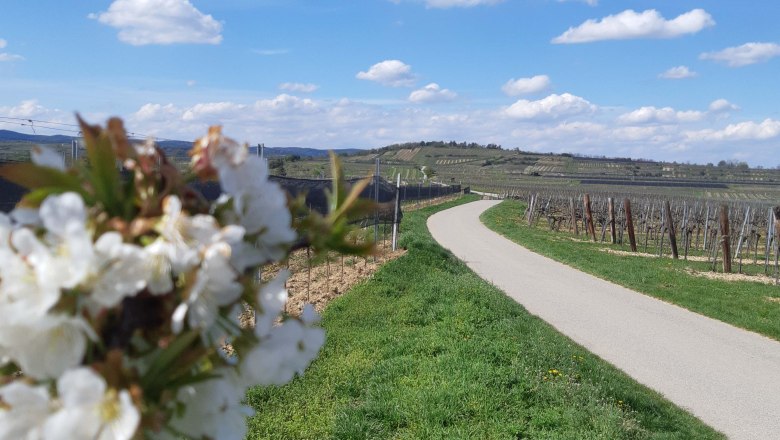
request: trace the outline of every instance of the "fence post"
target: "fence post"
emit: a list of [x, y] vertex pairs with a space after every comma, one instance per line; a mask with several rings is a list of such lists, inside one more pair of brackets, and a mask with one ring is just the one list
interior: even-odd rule
[[774, 227], [775, 223], [775, 219], [774, 210], [769, 207], [768, 212], [767, 227], [768, 225], [767, 231], [765, 253], [765, 274], [768, 274], [768, 270], [769, 258], [771, 254], [770, 248], [773, 242]]
[[727, 205], [723, 204], [720, 207], [720, 226], [723, 254], [723, 270], [726, 274], [731, 272], [731, 256], [730, 247], [729, 224], [729, 210]]
[[624, 204], [626, 219], [626, 224], [628, 231], [629, 238], [631, 250], [633, 252], [637, 252], [637, 248], [633, 223], [632, 216], [630, 200], [627, 198], [624, 199]]
[[617, 244], [616, 230], [615, 221], [615, 217], [614, 202], [612, 197], [608, 197], [608, 210], [610, 227], [611, 239], [612, 244]]
[[399, 172], [397, 178], [396, 193], [395, 204], [392, 237], [392, 251], [395, 253], [397, 245], [398, 220], [400, 205], [400, 174]]
[[594, 242], [598, 241], [597, 240], [593, 220], [591, 208], [590, 196], [586, 193], [583, 200], [584, 205], [587, 224], [588, 231], [590, 234]]
[[773, 207], [774, 227], [774, 231], [773, 236], [775, 243], [775, 285], [780, 284], [780, 272], [778, 264], [778, 260], [780, 255], [780, 206]]
[[[742, 274], [742, 262], [743, 258], [742, 253], [742, 246], [745, 240], [745, 229], [750, 218], [750, 207], [748, 206], [745, 213], [745, 217], [740, 233], [738, 241], [737, 248], [734, 255], [734, 258], [739, 260], [738, 267], [738, 272]], [[750, 249], [749, 250], [750, 243], [748, 237], [748, 258]]]
[[668, 200], [664, 202], [664, 206], [667, 226], [669, 235], [670, 243], [671, 248], [674, 259], [679, 259], [676, 238], [675, 227], [673, 219], [671, 213], [670, 205]]
[[579, 235], [579, 231], [576, 218], [576, 212], [573, 197], [569, 197], [570, 212], [573, 231], [575, 235]]
[[[379, 202], [379, 183], [380, 161], [378, 157], [375, 160], [374, 188], [374, 200], [377, 205]], [[377, 207], [375, 207], [374, 224], [374, 243], [378, 243], [378, 233], [379, 211]]]

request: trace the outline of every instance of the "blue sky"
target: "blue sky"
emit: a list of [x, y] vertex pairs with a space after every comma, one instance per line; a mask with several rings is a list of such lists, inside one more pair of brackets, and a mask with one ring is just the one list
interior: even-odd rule
[[[222, 124], [229, 135], [241, 140], [275, 146], [367, 148], [414, 140], [451, 140], [501, 144], [507, 148], [707, 163], [733, 159], [770, 167], [779, 165], [780, 103], [780, 31], [776, 24], [780, 3], [767, 0], [750, 2], [722, 1], [496, 0], [363, 0], [359, 1], [291, 0], [94, 0], [75, 2], [42, 0], [34, 2], [6, 2], [0, 15], [0, 117], [72, 123], [75, 110], [97, 123], [115, 114], [125, 118], [129, 131], [166, 138], [195, 139], [211, 124]], [[31, 128], [2, 122], [0, 128], [30, 132]], [[36, 133], [57, 133], [38, 123]]]

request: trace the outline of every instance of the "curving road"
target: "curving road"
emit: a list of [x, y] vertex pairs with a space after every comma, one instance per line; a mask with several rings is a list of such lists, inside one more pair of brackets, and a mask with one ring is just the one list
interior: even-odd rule
[[484, 279], [493, 283], [530, 312], [549, 323], [576, 342], [624, 371], [639, 382], [655, 390], [732, 439], [780, 439], [780, 342], [731, 326], [594, 277], [532, 252], [487, 229], [479, 220], [479, 215], [499, 201], [478, 201], [439, 212], [428, 219], [428, 227], [434, 238], [453, 253]]

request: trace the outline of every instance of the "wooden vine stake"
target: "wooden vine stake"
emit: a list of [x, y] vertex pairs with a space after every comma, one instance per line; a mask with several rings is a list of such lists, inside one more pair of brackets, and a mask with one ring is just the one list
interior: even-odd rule
[[729, 221], [728, 206], [723, 203], [720, 207], [720, 228], [723, 252], [723, 271], [726, 273], [731, 273], [731, 260], [729, 226]]
[[780, 255], [780, 206], [773, 207], [774, 219], [774, 230], [775, 252], [775, 279], [776, 285], [780, 283], [780, 271], [778, 265], [778, 258]]
[[633, 223], [630, 200], [626, 197], [624, 200], [624, 206], [626, 218], [626, 226], [628, 230], [629, 240], [632, 253], [633, 252], [637, 252], [637, 247], [636, 243], [634, 227]]
[[675, 228], [673, 219], [671, 213], [670, 205], [668, 201], [665, 201], [664, 204], [665, 215], [666, 221], [672, 253], [674, 259], [679, 259], [679, 256], [677, 246]]
[[595, 243], [597, 241], [593, 219], [591, 208], [590, 196], [586, 193], [583, 200], [586, 218], [588, 231]]
[[616, 244], [617, 242], [616, 232], [615, 217], [614, 201], [612, 197], [609, 197], [608, 200], [609, 222], [610, 227], [611, 239], [612, 244]]
[[575, 235], [579, 235], [579, 231], [577, 223], [575, 206], [574, 204], [574, 200], [571, 196], [569, 199], [569, 204], [571, 220], [573, 231]]

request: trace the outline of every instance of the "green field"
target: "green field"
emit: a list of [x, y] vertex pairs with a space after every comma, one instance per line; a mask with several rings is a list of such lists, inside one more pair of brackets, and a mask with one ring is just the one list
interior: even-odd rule
[[333, 302], [324, 312], [323, 322], [328, 338], [322, 353], [303, 376], [284, 387], [255, 388], [248, 393], [247, 401], [258, 413], [249, 420], [249, 438], [256, 439], [624, 439], [706, 439], [723, 437], [702, 423], [563, 336], [477, 276], [432, 240], [425, 225], [426, 218], [435, 211], [474, 199], [465, 198], [458, 201], [409, 213], [403, 220], [401, 244], [409, 250], [406, 255], [383, 266], [375, 275]]

